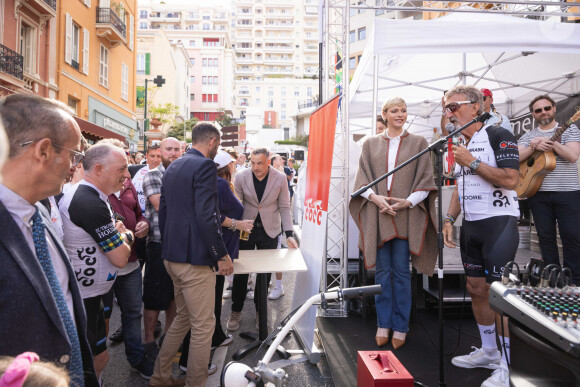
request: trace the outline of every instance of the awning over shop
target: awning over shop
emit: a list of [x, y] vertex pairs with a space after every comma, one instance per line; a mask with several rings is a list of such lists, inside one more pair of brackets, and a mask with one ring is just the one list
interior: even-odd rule
[[127, 139], [123, 136], [88, 121], [81, 119], [77, 117], [74, 117], [78, 124], [82, 132], [85, 132], [101, 138], [114, 138], [124, 142], [126, 142]]

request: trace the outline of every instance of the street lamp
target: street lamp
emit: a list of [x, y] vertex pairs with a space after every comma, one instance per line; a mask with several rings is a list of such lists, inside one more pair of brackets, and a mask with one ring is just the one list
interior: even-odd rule
[[157, 77], [151, 80], [145, 79], [144, 102], [144, 152], [147, 152], [147, 137], [145, 133], [149, 130], [149, 125], [147, 119], [147, 111], [148, 97], [147, 99], [148, 91], [148, 82], [151, 81], [158, 87], [162, 87], [162, 85], [167, 81], [159, 74]]

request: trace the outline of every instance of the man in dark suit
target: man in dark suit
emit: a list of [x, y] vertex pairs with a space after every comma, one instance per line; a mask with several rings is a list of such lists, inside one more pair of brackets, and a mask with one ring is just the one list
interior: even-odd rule
[[218, 274], [227, 275], [233, 273], [233, 265], [221, 236], [221, 225], [217, 192], [217, 170], [213, 159], [220, 143], [220, 133], [211, 123], [203, 122], [196, 125], [192, 131], [192, 148], [168, 167], [163, 177], [158, 218], [162, 241], [162, 257], [168, 273], [173, 280], [177, 314], [166, 336], [159, 353], [150, 386], [160, 386], [175, 385], [176, 381], [171, 376], [172, 362], [185, 335], [191, 328], [191, 336], [186, 380], [188, 386], [205, 386], [207, 380], [212, 336], [215, 326], [214, 312], [216, 269]]
[[48, 213], [38, 201], [60, 192], [66, 178], [71, 176], [74, 168], [85, 156], [80, 150], [80, 129], [74, 120], [68, 107], [60, 102], [26, 94], [15, 94], [0, 100], [0, 119], [8, 135], [10, 150], [9, 158], [2, 171], [4, 184], [0, 184], [0, 261], [2, 265], [0, 272], [0, 355], [15, 356], [26, 351], [34, 351], [44, 360], [58, 363], [68, 368], [73, 382], [79, 385], [98, 386], [93, 366], [92, 356], [86, 336], [86, 316], [76, 279], [68, 256], [50, 221]]

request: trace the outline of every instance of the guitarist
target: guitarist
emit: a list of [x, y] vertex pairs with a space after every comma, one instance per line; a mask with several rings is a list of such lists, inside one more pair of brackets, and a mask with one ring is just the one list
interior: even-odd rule
[[569, 267], [572, 272], [572, 283], [580, 285], [580, 234], [577, 227], [580, 222], [580, 185], [578, 179], [578, 169], [576, 163], [580, 154], [580, 132], [576, 126], [572, 125], [562, 134], [560, 139], [555, 141], [550, 140], [559, 124], [555, 121], [556, 109], [555, 101], [547, 95], [539, 95], [532, 100], [529, 106], [532, 115], [538, 126], [521, 137], [518, 142], [520, 161], [528, 159], [535, 150], [546, 152], [553, 151], [556, 157], [556, 166], [554, 170], [546, 175], [537, 193], [527, 200], [533, 215], [539, 241], [542, 257], [546, 264], [554, 263], [559, 265], [560, 261], [556, 238], [556, 223], [557, 221], [563, 246], [563, 262], [565, 267]]

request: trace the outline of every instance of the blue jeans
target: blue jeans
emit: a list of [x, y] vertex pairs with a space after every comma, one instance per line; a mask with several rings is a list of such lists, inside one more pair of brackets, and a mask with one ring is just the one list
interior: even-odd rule
[[142, 316], [141, 312], [142, 304], [142, 281], [141, 270], [138, 268], [130, 273], [122, 276], [118, 276], [114, 284], [114, 290], [121, 313], [121, 318], [124, 336], [125, 351], [128, 362], [133, 366], [138, 365], [142, 360], [145, 353], [141, 338], [141, 320]]
[[[380, 328], [385, 328], [404, 333], [408, 332], [409, 320], [412, 300], [411, 291], [411, 283], [409, 261], [410, 254], [408, 241], [396, 238], [384, 243], [382, 247], [377, 250], [375, 284], [380, 284], [382, 288], [382, 294], [375, 295], [375, 303], [377, 315], [377, 326]], [[397, 299], [392, 299], [394, 294]]]

